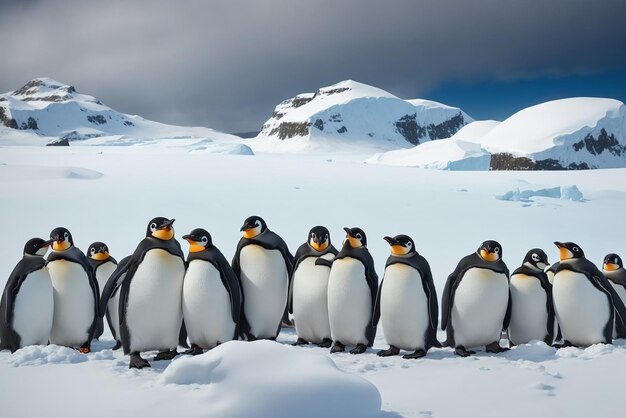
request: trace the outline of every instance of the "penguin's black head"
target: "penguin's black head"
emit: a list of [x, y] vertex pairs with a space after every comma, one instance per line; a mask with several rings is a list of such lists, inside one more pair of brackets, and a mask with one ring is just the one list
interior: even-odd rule
[[494, 262], [500, 260], [502, 257], [502, 249], [501, 245], [497, 242], [492, 240], [489, 240], [482, 243], [477, 252], [482, 259], [486, 261]]
[[46, 241], [40, 238], [32, 238], [25, 243], [24, 250], [24, 254], [26, 255], [39, 256], [43, 257], [46, 253], [51, 242], [52, 241]]
[[549, 266], [548, 257], [546, 253], [542, 250], [538, 248], [535, 248], [528, 251], [524, 259], [523, 263], [525, 264], [527, 263], [536, 268], [543, 271]]
[[584, 253], [582, 248], [576, 244], [572, 242], [567, 242], [563, 243], [559, 242], [553, 242], [559, 248], [560, 256], [560, 261], [562, 261], [574, 258], [584, 258]]
[[331, 245], [329, 230], [323, 226], [315, 226], [309, 231], [308, 240], [308, 244], [314, 249], [319, 252], [323, 251]]
[[414, 241], [409, 236], [405, 235], [398, 235], [394, 237], [385, 236], [383, 239], [388, 242], [391, 247], [391, 253], [397, 256], [410, 255], [416, 253]]
[[367, 245], [367, 241], [366, 236], [363, 230], [357, 227], [353, 228], [344, 227], [344, 231], [347, 233], [344, 243], [347, 241], [352, 248], [358, 248], [363, 247]]
[[612, 271], [617, 270], [621, 268], [623, 268], [623, 263], [621, 257], [616, 254], [613, 253], [606, 255], [603, 262], [603, 270], [606, 271]]
[[101, 242], [93, 242], [89, 247], [86, 254], [88, 257], [94, 260], [101, 261], [107, 260], [109, 257], [109, 251], [108, 247], [105, 243]]
[[171, 240], [174, 236], [174, 231], [173, 224], [176, 219], [170, 219], [163, 217], [156, 217], [151, 220], [147, 226], [146, 237], [154, 237], [158, 239], [166, 241]]
[[58, 227], [53, 230], [50, 234], [50, 239], [52, 243], [52, 247], [54, 251], [64, 251], [74, 246], [72, 236], [68, 229], [62, 227]]
[[196, 228], [188, 234], [181, 237], [186, 240], [190, 245], [189, 253], [199, 252], [204, 250], [213, 246], [211, 234], [205, 230], [201, 228]]
[[265, 222], [261, 217], [257, 216], [249, 216], [244, 222], [240, 230], [243, 234], [243, 237], [249, 239], [253, 238], [259, 235], [267, 230], [267, 226]]

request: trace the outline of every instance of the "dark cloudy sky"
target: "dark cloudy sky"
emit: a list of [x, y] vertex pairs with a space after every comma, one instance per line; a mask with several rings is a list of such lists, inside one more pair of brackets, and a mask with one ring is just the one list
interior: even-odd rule
[[280, 100], [350, 78], [382, 88], [404, 98], [426, 97], [462, 107], [475, 118], [503, 118], [528, 105], [555, 98], [582, 95], [612, 97], [626, 102], [626, 0], [415, 0], [303, 1], [299, 0], [215, 1], [66, 1], [0, 0], [0, 92], [15, 90], [33, 77], [46, 76], [76, 86], [78, 91], [95, 96], [117, 110], [168, 123], [188, 125], [202, 125], [229, 132], [258, 130]]

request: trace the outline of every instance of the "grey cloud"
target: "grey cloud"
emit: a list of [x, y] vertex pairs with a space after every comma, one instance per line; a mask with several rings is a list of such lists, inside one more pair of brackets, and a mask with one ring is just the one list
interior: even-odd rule
[[572, 0], [478, 1], [423, 0], [419, 1], [276, 1], [199, 1], [171, 2], [142, 0], [129, 2], [73, 1], [37, 1], [0, 3], [0, 69], [0, 91], [11, 91], [33, 77], [48, 76], [76, 86], [79, 91], [96, 96], [115, 109], [168, 123], [209, 126], [224, 131], [257, 130], [280, 100], [349, 78], [372, 84], [405, 98], [420, 96], [444, 82], [484, 79], [512, 80], [547, 75], [563, 75], [605, 71], [626, 67], [626, 56], [621, 53], [626, 37], [626, 2], [621, 0], [593, 1]]

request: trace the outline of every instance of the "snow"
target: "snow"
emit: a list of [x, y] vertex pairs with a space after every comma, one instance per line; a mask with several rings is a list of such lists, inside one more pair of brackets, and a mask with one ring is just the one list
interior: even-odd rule
[[203, 355], [176, 359], [165, 370], [158, 380], [162, 384], [193, 385], [204, 392], [205, 401], [212, 405], [212, 412], [215, 416], [250, 417], [344, 417], [348, 416], [369, 417], [380, 416], [380, 395], [374, 385], [359, 376], [340, 371], [328, 356], [321, 354], [313, 354], [307, 351], [269, 341], [257, 341], [252, 343], [233, 341], [221, 345]]
[[566, 186], [547, 188], [543, 188], [535, 190], [520, 190], [518, 187], [501, 195], [495, 197], [500, 200], [512, 201], [533, 202], [532, 197], [543, 197], [581, 202], [585, 201], [582, 193], [576, 185]]
[[[577, 171], [513, 172], [478, 171], [460, 172], [361, 163], [367, 156], [337, 152], [311, 155], [291, 155], [257, 152], [251, 156], [189, 151], [213, 143], [191, 138], [170, 138], [161, 145], [54, 147], [7, 146], [0, 150], [0, 217], [3, 221], [4, 246], [0, 254], [0, 287], [21, 256], [23, 245], [32, 236], [46, 237], [55, 226], [68, 226], [78, 247], [84, 250], [94, 241], [105, 241], [118, 260], [131, 253], [145, 234], [146, 223], [154, 216], [174, 217], [177, 238], [199, 226], [210, 231], [217, 246], [230, 260], [239, 241], [241, 221], [256, 213], [295, 250], [304, 241], [311, 225], [327, 225], [336, 246], [342, 242], [344, 226], [360, 226], [365, 230], [378, 275], [382, 275], [390, 247], [381, 237], [403, 233], [413, 236], [418, 251], [429, 261], [440, 297], [448, 275], [461, 257], [473, 252], [482, 241], [493, 238], [503, 245], [503, 258], [511, 270], [520, 265], [528, 248], [542, 247], [554, 262], [559, 255], [553, 241], [576, 241], [590, 260], [600, 264], [607, 253], [626, 254], [626, 219], [621, 215], [626, 203], [626, 168]], [[359, 357], [346, 353], [329, 356], [328, 350], [312, 346], [288, 348], [296, 339], [293, 329], [283, 330], [278, 338], [279, 348], [294, 353], [282, 367], [273, 348], [258, 364], [273, 361], [289, 395], [274, 401], [292, 416], [301, 416], [303, 410], [292, 409], [291, 397], [310, 405], [307, 390], [319, 390], [319, 377], [308, 382], [312, 367], [328, 374], [328, 384], [357, 376], [371, 382], [381, 395], [381, 417], [449, 417], [468, 416], [525, 418], [529, 416], [623, 417], [622, 383], [626, 370], [626, 342], [556, 350], [539, 342], [514, 347], [510, 352], [493, 356], [481, 350], [470, 359], [457, 358], [451, 349], [432, 349], [424, 359], [380, 358], [374, 353], [387, 348], [381, 328], [372, 348]], [[222, 416], [210, 392], [223, 383], [203, 384], [194, 373], [178, 371], [182, 384], [165, 382], [169, 375], [185, 365], [187, 358], [152, 363], [151, 370], [128, 370], [128, 357], [110, 349], [114, 343], [107, 329], [101, 341], [92, 343], [93, 352], [85, 355], [60, 347], [28, 347], [14, 355], [0, 351], [0, 403], [3, 417], [57, 416], [123, 417]], [[208, 370], [211, 358], [233, 363], [224, 379], [244, 379], [244, 365], [255, 360], [254, 355], [224, 348], [189, 361], [192, 369]], [[563, 197], [573, 192], [572, 184], [583, 194], [585, 202], [534, 196], [535, 204], [526, 206], [494, 199], [504, 191], [558, 189]], [[246, 387], [249, 394], [273, 390], [261, 372]], [[371, 399], [351, 399], [345, 394], [354, 387], [349, 384], [339, 392], [366, 408]], [[319, 357], [329, 358], [340, 370], [331, 372], [332, 363]], [[611, 224], [611, 228], [600, 228], [598, 220]]]
[[480, 138], [481, 138], [500, 124], [501, 122], [493, 120], [482, 120], [472, 122], [464, 126], [451, 137], [452, 139], [465, 141], [470, 142], [475, 142], [480, 143]]

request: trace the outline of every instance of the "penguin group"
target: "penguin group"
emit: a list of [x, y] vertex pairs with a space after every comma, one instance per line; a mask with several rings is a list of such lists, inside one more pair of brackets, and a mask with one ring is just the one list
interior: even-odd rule
[[[230, 264], [206, 230], [198, 227], [182, 237], [190, 245], [186, 258], [174, 231], [174, 219], [159, 217], [152, 219], [134, 252], [117, 263], [104, 242], [93, 242], [84, 253], [75, 247], [70, 231], [62, 227], [53, 229], [48, 240], [33, 238], [25, 244], [22, 257], [7, 280], [0, 304], [0, 348], [15, 351], [25, 346], [49, 343], [72, 347], [84, 353], [90, 352], [92, 340], [102, 336], [105, 316], [117, 349], [121, 348], [129, 358], [129, 368], [151, 367], [141, 353], [156, 351], [153, 360], [169, 360], [178, 355], [179, 344], [189, 349], [182, 354], [196, 355], [230, 340], [276, 339], [283, 326], [295, 326], [296, 346], [313, 344], [330, 349], [330, 353], [364, 354], [373, 345], [379, 321], [389, 348], [376, 353], [382, 357], [397, 355], [403, 350], [405, 359], [423, 358], [431, 348], [451, 347], [458, 356], [467, 357], [480, 347], [491, 353], [501, 353], [512, 346], [538, 340], [557, 347], [611, 343], [614, 338], [626, 338], [626, 274], [621, 257], [612, 253], [604, 258], [601, 270], [585, 257], [582, 248], [573, 242], [555, 242], [560, 260], [550, 266], [546, 252], [536, 247], [528, 251], [520, 267], [510, 273], [502, 258], [503, 248], [497, 241], [487, 240], [474, 252], [462, 258], [447, 279], [441, 301], [441, 329], [446, 332], [447, 340], [441, 344], [437, 338], [440, 308], [429, 262], [418, 253], [414, 239], [406, 235], [384, 236], [390, 251], [380, 283], [364, 230], [357, 227], [344, 227], [345, 237], [339, 251], [332, 245], [329, 230], [323, 226], [311, 227], [306, 240], [292, 256], [286, 242], [257, 215], [243, 221], [240, 240]], [[500, 345], [504, 335], [509, 347]]]

